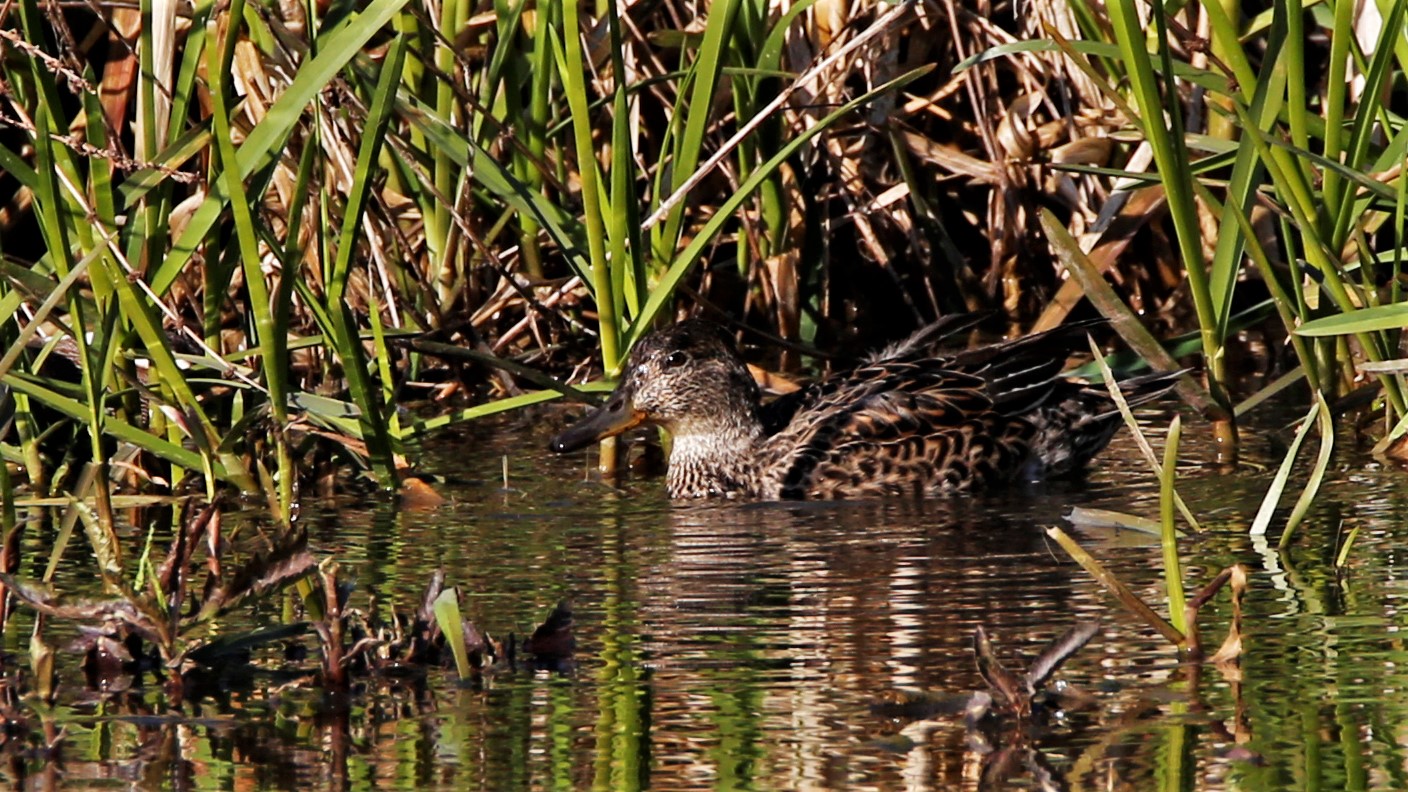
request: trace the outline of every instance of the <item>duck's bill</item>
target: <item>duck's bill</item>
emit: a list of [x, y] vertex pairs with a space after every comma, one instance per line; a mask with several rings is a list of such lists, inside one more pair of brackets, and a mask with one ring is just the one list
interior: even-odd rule
[[646, 413], [633, 409], [628, 399], [617, 393], [605, 404], [551, 440], [550, 449], [558, 454], [575, 451], [609, 437], [618, 435], [642, 423]]

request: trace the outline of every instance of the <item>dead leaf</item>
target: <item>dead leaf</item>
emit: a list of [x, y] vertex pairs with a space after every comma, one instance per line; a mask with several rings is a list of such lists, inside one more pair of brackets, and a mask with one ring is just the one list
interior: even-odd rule
[[1210, 658], [1211, 662], [1219, 665], [1230, 664], [1239, 658], [1242, 651], [1241, 626], [1242, 618], [1242, 600], [1247, 584], [1247, 572], [1243, 565], [1238, 564], [1229, 568], [1229, 580], [1232, 590], [1231, 598], [1233, 609], [1233, 618], [1228, 634], [1217, 652]]
[[199, 619], [208, 618], [232, 606], [246, 597], [253, 595], [258, 596], [281, 588], [311, 573], [317, 563], [306, 547], [306, 534], [301, 533], [285, 538], [285, 542], [266, 552], [258, 553], [241, 567], [229, 581], [217, 586], [202, 605]]

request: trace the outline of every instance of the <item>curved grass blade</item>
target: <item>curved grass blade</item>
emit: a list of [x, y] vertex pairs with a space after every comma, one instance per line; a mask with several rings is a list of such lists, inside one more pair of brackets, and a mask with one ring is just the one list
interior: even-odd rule
[[[104, 433], [149, 452], [175, 465], [194, 470], [203, 469], [203, 460], [199, 454], [109, 415], [103, 426]], [[0, 379], [6, 386], [70, 417], [80, 422], [88, 420], [89, 407], [57, 392], [24, 375], [12, 372]], [[229, 471], [218, 462], [212, 462], [212, 469], [217, 478], [239, 484], [244, 476], [232, 476]]]
[[[1092, 338], [1088, 340], [1096, 363], [1100, 369], [1103, 380], [1124, 421], [1129, 429], [1143, 455], [1158, 479], [1162, 481], [1165, 474], [1164, 470], [1133, 414], [1108, 365]], [[1201, 532], [1201, 526], [1175, 490], [1172, 494], [1172, 500], [1192, 531], [1196, 533]]]
[[[561, 398], [562, 394], [556, 391], [547, 390], [526, 393], [476, 406], [426, 420], [417, 420], [402, 429], [401, 438], [406, 439], [421, 436], [435, 430], [457, 423], [473, 420], [491, 415]], [[600, 389], [608, 390], [609, 386], [603, 382]]]
[[1312, 320], [1294, 329], [1295, 334], [1302, 336], [1319, 337], [1399, 330], [1408, 327], [1408, 303], [1397, 303], [1348, 311], [1344, 313]]
[[[1058, 52], [1069, 51], [1114, 61], [1123, 61], [1124, 57], [1118, 45], [1105, 42], [1081, 39], [1059, 41], [1052, 39], [1034, 39], [1008, 43], [992, 47], [965, 58], [953, 67], [954, 75], [986, 62], [1018, 54]], [[1227, 76], [1211, 70], [1197, 68], [1183, 61], [1174, 61], [1173, 74], [1178, 78], [1220, 95], [1228, 95], [1234, 86]], [[1163, 74], [1163, 65], [1156, 62], [1152, 64], [1154, 73]]]
[[1318, 397], [1316, 403], [1302, 420], [1301, 425], [1294, 437], [1281, 464], [1266, 493], [1249, 530], [1250, 536], [1263, 536], [1267, 531], [1275, 509], [1281, 498], [1300, 447], [1314, 424], [1314, 419], [1320, 408], [1321, 403]]
[[1316, 463], [1306, 484], [1292, 511], [1278, 544], [1278, 549], [1285, 549], [1299, 524], [1303, 520], [1319, 489], [1331, 459], [1334, 443], [1334, 423], [1326, 401], [1317, 394], [1315, 409], [1317, 416], [1317, 422], [1321, 436], [1321, 444]]

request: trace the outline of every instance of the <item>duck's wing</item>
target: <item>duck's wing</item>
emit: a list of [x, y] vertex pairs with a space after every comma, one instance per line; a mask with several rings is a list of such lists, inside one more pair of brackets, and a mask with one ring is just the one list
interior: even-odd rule
[[[925, 385], [922, 379], [928, 370], [942, 371], [941, 361], [910, 361], [891, 360], [874, 362], [834, 373], [761, 406], [759, 415], [767, 437], [793, 430], [790, 435], [815, 425], [824, 416], [851, 406], [873, 394], [889, 391], [921, 390]], [[791, 427], [795, 419], [801, 422], [801, 426]]]
[[[1115, 428], [1104, 421], [1087, 427], [1081, 411], [1100, 414], [1108, 410], [1091, 410], [1095, 393], [1060, 378], [1068, 355], [1085, 333], [1085, 325], [1075, 325], [1009, 342], [960, 352], [945, 358], [906, 358], [903, 354], [824, 379], [794, 396], [789, 415], [779, 409], [774, 415], [764, 461], [778, 497], [825, 497], [906, 492], [934, 493], [985, 486], [1018, 477], [1033, 455], [1038, 439], [1078, 465], [1103, 448]], [[1089, 433], [1067, 431], [1090, 428]]]
[[858, 369], [839, 382], [818, 383], [830, 387], [822, 398], [764, 444], [762, 454], [769, 494], [781, 498], [847, 497], [908, 493], [933, 493], [986, 485], [1012, 476], [1025, 459], [1033, 427], [1021, 418], [1001, 411], [987, 393], [988, 383], [983, 377], [935, 366], [891, 361]]
[[[1041, 478], [1080, 469], [1107, 444], [1121, 422], [1105, 389], [1061, 378], [1068, 355], [1081, 343], [1091, 323], [1079, 323], [1017, 340], [959, 352], [944, 358], [915, 357], [927, 342], [920, 338], [907, 348], [891, 350], [892, 356], [821, 380], [764, 408], [763, 419], [769, 438], [764, 445], [762, 461], [773, 497], [832, 497], [911, 492], [928, 493], [975, 488], [1016, 478]], [[1168, 391], [1179, 373], [1152, 375], [1125, 381], [1120, 388], [1135, 405]]]
[[1081, 345], [1089, 329], [1100, 322], [1076, 323], [1011, 341], [958, 352], [942, 362], [946, 367], [980, 376], [988, 383], [988, 392], [1001, 412], [1008, 414], [1023, 414], [1037, 409], [1051, 397], [1053, 390], [1063, 381], [1060, 376], [1072, 351]]
[[971, 329], [988, 317], [989, 313], [967, 313], [946, 316], [871, 354], [856, 368], [841, 371], [762, 405], [760, 409], [760, 417], [766, 435], [772, 436], [786, 428], [796, 415], [816, 408], [836, 394], [863, 390], [875, 375], [876, 368], [895, 363], [924, 363], [940, 366], [946, 359], [940, 352], [943, 345], [958, 334]]
[[998, 410], [1012, 415], [1036, 409], [1050, 394], [1050, 387], [1064, 366], [1067, 357], [1094, 322], [1077, 323], [1013, 341], [940, 355], [939, 350], [944, 341], [975, 326], [986, 317], [982, 314], [963, 314], [942, 318], [878, 352], [857, 368], [841, 371], [761, 406], [760, 417], [766, 435], [772, 436], [786, 429], [796, 416], [824, 408], [828, 403], [852, 401], [880, 388], [891, 387], [895, 379], [912, 378], [913, 372], [944, 371], [971, 374], [983, 378]]
[[962, 332], [970, 330], [990, 316], [991, 312], [958, 314], [943, 317], [930, 324], [920, 328], [902, 340], [892, 343], [872, 354], [866, 360], [867, 364], [895, 360], [942, 359], [941, 349], [945, 342]]
[[766, 436], [773, 436], [786, 431], [798, 415], [807, 416], [827, 411], [839, 404], [864, 397], [882, 384], [880, 380], [886, 376], [883, 366], [866, 366], [838, 372], [759, 406], [759, 415]]

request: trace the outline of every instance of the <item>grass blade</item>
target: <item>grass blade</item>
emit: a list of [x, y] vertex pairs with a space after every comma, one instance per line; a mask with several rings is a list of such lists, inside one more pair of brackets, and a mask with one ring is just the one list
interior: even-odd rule
[[1275, 509], [1281, 498], [1299, 449], [1305, 438], [1314, 424], [1314, 419], [1320, 408], [1320, 399], [1316, 403], [1302, 420], [1301, 425], [1293, 439], [1285, 456], [1263, 499], [1262, 503], [1249, 530], [1250, 536], [1263, 536], [1267, 531]]
[[[246, 138], [236, 155], [237, 173], [242, 180], [262, 168], [283, 152], [283, 142], [302, 117], [307, 107], [337, 74], [360, 53], [364, 46], [409, 0], [372, 0], [363, 11], [350, 14], [335, 30], [321, 37], [317, 55], [299, 68], [297, 76]], [[210, 193], [193, 215], [166, 258], [150, 277], [151, 288], [158, 295], [165, 294], [213, 228], [230, 197], [218, 182], [212, 184]]]
[[[1162, 481], [1164, 477], [1164, 470], [1132, 412], [1099, 348], [1090, 338], [1090, 347], [1108, 390], [1143, 455], [1158, 479]], [[1175, 490], [1172, 494], [1173, 502], [1193, 532], [1201, 532], [1201, 526]]]
[[755, 190], [798, 150], [813, 138], [861, 105], [882, 94], [898, 89], [934, 70], [933, 65], [913, 70], [846, 103], [781, 148], [767, 162], [755, 169], [731, 196], [720, 204], [715, 213], [677, 257], [653, 289], [640, 315], [631, 325], [624, 348], [628, 349], [649, 330], [655, 317], [664, 307], [673, 294], [675, 288], [693, 264], [699, 260], [740, 205], [751, 197]]

